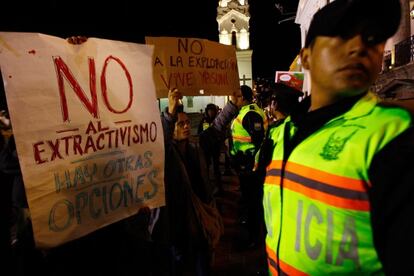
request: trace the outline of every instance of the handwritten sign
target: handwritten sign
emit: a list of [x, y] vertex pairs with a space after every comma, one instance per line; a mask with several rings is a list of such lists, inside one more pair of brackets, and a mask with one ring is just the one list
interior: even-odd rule
[[237, 61], [234, 47], [203, 39], [187, 38], [163, 37], [146, 37], [146, 44], [155, 45], [153, 61], [153, 71], [157, 97], [162, 98], [167, 97], [169, 88], [177, 87], [185, 96], [192, 96], [209, 95], [229, 95], [240, 88]]
[[0, 64], [21, 167], [37, 246], [44, 248], [52, 247], [80, 237], [104, 226], [135, 214], [143, 204], [152, 208], [164, 205], [164, 156], [162, 127], [160, 121], [151, 69], [153, 46], [91, 38], [81, 45], [72, 45], [60, 38], [34, 33], [4, 33], [0, 34]]

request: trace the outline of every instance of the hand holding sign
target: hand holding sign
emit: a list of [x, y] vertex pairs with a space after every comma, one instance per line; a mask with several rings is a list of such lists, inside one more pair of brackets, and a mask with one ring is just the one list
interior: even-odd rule
[[84, 36], [73, 36], [66, 39], [70, 44], [78, 45], [83, 43], [87, 41], [88, 38]]
[[131, 43], [75, 36], [66, 40], [56, 37], [32, 33], [10, 33], [0, 32], [0, 61], [3, 79], [7, 79], [5, 90], [11, 118], [31, 216], [36, 246], [43, 248], [50, 248], [81, 237], [100, 228], [135, 214], [144, 205], [155, 209], [164, 205], [164, 162], [163, 136], [152, 76], [151, 65], [153, 53], [152, 47]]
[[182, 106], [182, 100], [183, 96], [182, 96], [181, 92], [179, 92], [177, 88], [172, 88], [174, 89], [169, 90], [168, 95], [169, 102], [168, 107], [168, 113], [172, 114], [170, 115], [175, 115], [176, 112], [179, 107]]

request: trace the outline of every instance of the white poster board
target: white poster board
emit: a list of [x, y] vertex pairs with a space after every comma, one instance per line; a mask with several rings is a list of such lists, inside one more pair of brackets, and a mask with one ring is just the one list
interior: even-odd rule
[[152, 75], [153, 46], [91, 38], [81, 45], [73, 45], [61, 38], [35, 33], [4, 33], [0, 34], [0, 63], [13, 130], [30, 210], [36, 244], [43, 248], [53, 247], [85, 235], [99, 228], [135, 214], [143, 206], [154, 208], [165, 204], [164, 187], [164, 156], [163, 135]]

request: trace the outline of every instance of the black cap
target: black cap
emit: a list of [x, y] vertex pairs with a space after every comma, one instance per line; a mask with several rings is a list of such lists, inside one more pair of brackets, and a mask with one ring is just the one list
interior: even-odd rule
[[216, 105], [212, 103], [208, 103], [210, 104], [206, 105], [206, 109], [217, 109], [217, 105]]
[[213, 110], [217, 110], [218, 108], [218, 106], [212, 103], [208, 103], [210, 104], [207, 104], [205, 109], [206, 111], [210, 109]]
[[297, 102], [300, 97], [304, 96], [304, 93], [301, 91], [284, 83], [277, 83], [273, 82], [268, 84], [264, 87], [263, 87], [257, 95], [257, 97], [260, 102], [262, 107], [266, 106], [270, 100], [275, 100], [279, 102], [281, 101], [286, 102], [293, 102], [291, 101]]
[[271, 97], [271, 101], [276, 101], [277, 105], [277, 110], [287, 115], [297, 111], [300, 105], [299, 98], [305, 94], [295, 88], [290, 86], [283, 83], [275, 83], [272, 85], [273, 93]]
[[272, 86], [273, 90], [274, 90], [276, 95], [279, 95], [283, 97], [287, 97], [296, 98], [296, 99], [303, 96], [304, 94], [303, 92], [295, 88], [283, 83], [274, 83]]
[[317, 36], [328, 36], [332, 37], [336, 36], [349, 37], [354, 34], [361, 33], [366, 40], [374, 44], [386, 41], [389, 38], [397, 31], [400, 23], [401, 13], [401, 9], [399, 0], [335, 0], [322, 8], [314, 15], [307, 34], [304, 47], [308, 47]]

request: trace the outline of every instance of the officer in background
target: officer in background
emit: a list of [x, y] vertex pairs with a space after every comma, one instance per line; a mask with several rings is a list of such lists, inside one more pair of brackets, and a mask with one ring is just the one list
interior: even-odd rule
[[310, 97], [303, 97], [304, 93], [294, 88], [283, 83], [265, 82], [261, 81], [258, 86], [257, 93], [258, 104], [263, 108], [268, 118], [268, 128], [260, 149], [256, 155], [255, 170], [260, 178], [260, 182], [263, 183], [266, 175], [266, 168], [271, 162], [274, 143], [271, 137], [274, 130], [276, 128], [284, 122], [285, 118], [291, 114], [306, 111], [309, 109], [310, 101]]
[[[223, 143], [222, 139], [217, 139], [217, 141], [210, 141], [209, 144], [213, 145], [209, 150], [205, 152], [205, 156], [208, 169], [213, 172], [208, 175], [214, 175], [214, 179], [212, 179], [217, 190], [218, 193], [223, 191], [221, 179], [220, 164], [220, 150]], [[217, 117], [219, 110], [218, 106], [212, 103], [208, 103], [206, 107], [202, 118], [198, 126], [198, 130], [197, 132], [199, 136], [203, 131], [205, 131], [212, 125], [215, 118]]]
[[256, 246], [258, 241], [261, 240], [260, 235], [262, 235], [261, 231], [264, 227], [260, 223], [262, 215], [261, 209], [262, 189], [261, 184], [253, 170], [254, 162], [254, 158], [256, 153], [260, 147], [267, 129], [267, 119], [263, 110], [255, 103], [253, 103], [253, 91], [248, 85], [242, 85], [240, 89], [241, 104], [239, 114], [233, 121], [231, 127], [232, 140], [230, 151], [235, 169], [238, 173], [241, 193], [241, 214], [240, 219], [241, 223], [247, 224], [248, 233], [245, 246], [250, 248]]
[[204, 111], [203, 117], [199, 124], [198, 129], [198, 134], [210, 127], [218, 113], [218, 106], [212, 103], [210, 103], [206, 105], [205, 112]]
[[283, 122], [284, 118], [285, 118], [293, 112], [304, 106], [300, 100], [308, 100], [308, 98], [302, 98], [304, 95], [304, 93], [286, 84], [282, 83], [276, 83], [272, 82], [260, 81], [257, 86], [256, 90], [258, 103], [257, 103], [265, 112], [268, 118], [268, 132], [271, 126], [273, 127]]

